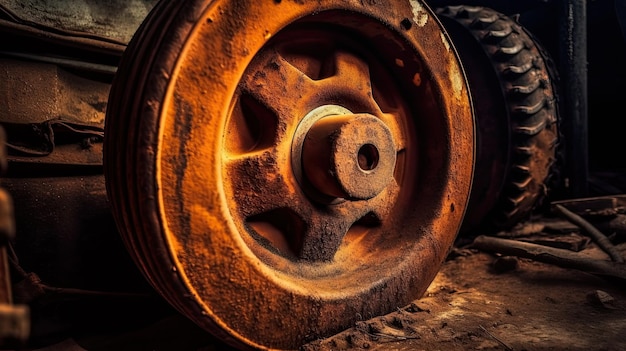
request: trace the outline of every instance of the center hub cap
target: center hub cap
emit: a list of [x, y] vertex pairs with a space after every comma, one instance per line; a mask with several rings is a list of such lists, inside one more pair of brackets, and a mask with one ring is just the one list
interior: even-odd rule
[[[328, 196], [354, 200], [366, 200], [374, 197], [382, 191], [392, 179], [396, 161], [396, 149], [392, 135], [389, 129], [379, 118], [369, 114], [353, 114], [344, 109], [343, 114], [332, 114], [316, 119], [310, 126], [303, 141], [301, 158], [303, 173], [316, 190]], [[329, 109], [336, 112], [337, 108]]]

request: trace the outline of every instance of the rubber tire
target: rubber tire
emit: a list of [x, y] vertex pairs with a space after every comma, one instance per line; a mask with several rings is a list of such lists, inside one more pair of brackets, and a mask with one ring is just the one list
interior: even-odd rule
[[558, 79], [552, 60], [538, 42], [515, 20], [490, 8], [460, 5], [438, 8], [436, 11], [451, 37], [458, 51], [468, 78], [475, 110], [477, 129], [477, 148], [475, 177], [467, 213], [461, 230], [461, 234], [488, 233], [510, 229], [520, 222], [528, 219], [547, 197], [552, 180], [557, 172], [557, 162], [559, 139], [559, 123], [556, 87]]

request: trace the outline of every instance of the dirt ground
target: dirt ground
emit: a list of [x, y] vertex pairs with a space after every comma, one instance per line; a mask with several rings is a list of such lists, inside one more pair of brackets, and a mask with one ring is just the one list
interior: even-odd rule
[[[623, 280], [602, 278], [582, 271], [476, 249], [465, 240], [453, 249], [424, 297], [387, 315], [357, 322], [353, 327], [329, 338], [315, 341], [302, 347], [300, 351], [375, 350], [529, 350], [577, 350], [600, 351], [626, 350], [626, 292]], [[152, 323], [133, 328], [78, 336], [38, 349], [42, 351], [99, 351], [120, 350], [199, 351], [232, 350], [204, 332], [180, 315], [172, 314]], [[585, 236], [578, 233], [556, 234], [534, 233], [532, 224], [524, 229], [526, 233], [514, 239], [532, 242], [548, 242], [572, 245], [585, 257], [609, 262], [609, 257]], [[626, 254], [626, 242], [617, 246], [622, 255]]]
[[[518, 259], [516, 268], [497, 274], [493, 264], [499, 260], [498, 255], [472, 250], [461, 250], [459, 255], [446, 262], [423, 298], [390, 314], [359, 323], [354, 327], [331, 338], [306, 345], [303, 350], [312, 351], [341, 350], [488, 350], [626, 350], [626, 292], [619, 282], [605, 280], [580, 271], [562, 268], [526, 259]], [[594, 245], [588, 249], [590, 255], [606, 259]]]

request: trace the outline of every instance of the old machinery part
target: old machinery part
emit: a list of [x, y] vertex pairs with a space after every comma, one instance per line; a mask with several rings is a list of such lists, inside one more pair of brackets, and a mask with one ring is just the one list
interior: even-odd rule
[[533, 36], [513, 19], [489, 8], [469, 6], [449, 6], [437, 9], [437, 13], [457, 48], [467, 75], [475, 108], [477, 131], [476, 170], [469, 204], [462, 229], [463, 234], [477, 229], [490, 231], [508, 229], [528, 217], [547, 195], [550, 179], [555, 171], [559, 136], [556, 85], [557, 77], [550, 58]]
[[[30, 332], [30, 318], [28, 306], [14, 303], [9, 264], [7, 252], [7, 247], [14, 238], [15, 234], [15, 223], [12, 196], [2, 187], [0, 187], [0, 347], [20, 347], [25, 343], [29, 336]], [[7, 169], [6, 136], [4, 129], [0, 126], [0, 175], [4, 175]]]
[[[66, 176], [68, 168], [75, 174], [102, 174], [102, 143], [105, 113], [111, 81], [125, 47], [124, 43], [98, 35], [49, 27], [19, 16], [8, 9], [6, 4], [0, 4], [0, 36], [6, 39], [0, 51], [0, 117], [0, 124], [6, 129], [10, 178], [19, 173], [28, 177], [40, 177], [52, 174]], [[33, 3], [21, 4], [28, 9], [37, 8]], [[72, 25], [65, 22], [63, 27]]]
[[[28, 62], [37, 62], [54, 64], [76, 72], [82, 72], [99, 73], [99, 79], [110, 84], [111, 77], [126, 46], [126, 42], [113, 39], [101, 35], [63, 29], [69, 27], [76, 27], [72, 20], [76, 21], [77, 17], [69, 14], [73, 5], [63, 2], [58, 2], [59, 6], [66, 7], [65, 16], [56, 17], [50, 13], [43, 15], [56, 24], [52, 26], [48, 26], [33, 20], [32, 18], [24, 18], [12, 11], [7, 5], [12, 5], [5, 2], [0, 4], [0, 34], [3, 38], [3, 44], [0, 50], [0, 56]], [[50, 3], [38, 6], [29, 1], [12, 4], [18, 8], [36, 10], [40, 16], [52, 7]]]
[[19, 173], [30, 175], [43, 176], [42, 170], [48, 174], [51, 167], [58, 174], [65, 169], [83, 170], [80, 172], [102, 173], [102, 143], [104, 127], [104, 118], [110, 85], [66, 70], [54, 64], [24, 61], [0, 57], [0, 75], [3, 79], [0, 85], [0, 105], [4, 107], [0, 112], [0, 123], [7, 133], [8, 160], [11, 164], [9, 177]]
[[[149, 323], [174, 311], [146, 282], [126, 251], [115, 225], [107, 199], [102, 163], [102, 149], [105, 113], [112, 78], [126, 44], [97, 35], [48, 27], [20, 17], [4, 8], [5, 3], [0, 6], [0, 35], [3, 44], [0, 50], [0, 125], [6, 132], [6, 138], [0, 145], [6, 146], [6, 153], [0, 160], [8, 162], [0, 184], [13, 200], [16, 233], [4, 248], [0, 247], [0, 345], [7, 347], [11, 340], [19, 339], [16, 347], [37, 348], [57, 343], [69, 337], [76, 338], [96, 330], [105, 331], [113, 325], [119, 330], [127, 330], [138, 324]], [[2, 296], [2, 282], [11, 289], [13, 304], [8, 304]], [[5, 265], [9, 267], [12, 275], [3, 275]], [[22, 2], [17, 5], [29, 7], [37, 4]], [[125, 317], [122, 322], [118, 316], [123, 313]]]
[[[82, 50], [93, 50], [104, 54], [117, 52], [123, 49], [149, 11], [157, 0], [137, 0], [87, 1], [62, 1], [48, 2], [13, 0], [1, 0], [0, 5], [0, 27], [15, 34], [63, 46], [78, 48]], [[12, 37], [7, 40], [12, 41]]]
[[432, 280], [458, 233], [469, 197], [474, 163], [474, 124], [468, 87], [456, 52], [433, 12], [421, 1], [393, 2], [319, 0], [314, 2], [268, 1], [160, 1], [130, 42], [112, 86], [105, 123], [104, 164], [107, 189], [114, 216], [131, 255], [152, 285], [177, 309], [200, 326], [234, 346], [244, 349], [296, 349], [305, 342], [341, 331], [362, 317], [384, 314], [421, 296]]

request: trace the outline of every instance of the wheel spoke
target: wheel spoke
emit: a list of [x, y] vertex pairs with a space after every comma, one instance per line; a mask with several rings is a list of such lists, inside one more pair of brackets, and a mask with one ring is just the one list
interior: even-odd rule
[[310, 218], [309, 224], [302, 240], [301, 250], [299, 254], [300, 258], [309, 261], [328, 261], [332, 260], [340, 245], [345, 235], [355, 220], [354, 215], [349, 213], [345, 213], [349, 217], [342, 217], [343, 211], [338, 211], [334, 210], [327, 213], [317, 213]]
[[[329, 78], [327, 82], [338, 85], [347, 85], [359, 92], [361, 96], [372, 96], [372, 89], [369, 68], [366, 62], [350, 53], [340, 52], [335, 53], [335, 67], [336, 71], [335, 75]], [[377, 113], [381, 111], [376, 103], [374, 108]], [[368, 99], [373, 103], [373, 99]]]
[[383, 219], [390, 217], [393, 208], [398, 198], [400, 191], [400, 187], [395, 179], [392, 179], [386, 188], [382, 192], [372, 199], [369, 200], [371, 212], [378, 220], [383, 221]]
[[329, 207], [324, 212], [318, 211], [312, 214], [308, 222], [308, 226], [302, 239], [302, 244], [299, 256], [302, 259], [310, 261], [328, 261], [332, 260], [339, 248], [346, 234], [354, 224], [367, 215], [375, 215], [379, 223], [381, 212], [376, 209], [384, 207], [382, 201], [374, 199], [365, 201], [347, 202], [337, 205]]
[[292, 130], [288, 127], [295, 127], [305, 112], [305, 107], [298, 104], [304, 96], [310, 96], [315, 94], [319, 88], [314, 80], [283, 57], [279, 52], [272, 50], [267, 50], [256, 58], [257, 62], [254, 67], [258, 69], [251, 72], [244, 77], [240, 83], [241, 94], [250, 96], [264, 106], [271, 110], [278, 118], [279, 129], [285, 132]]
[[289, 176], [285, 174], [289, 172], [284, 162], [279, 162], [274, 148], [260, 153], [242, 155], [227, 162], [227, 174], [230, 179], [237, 179], [237, 182], [231, 182], [234, 188], [233, 193], [236, 203], [241, 204], [238, 208], [243, 218], [254, 216], [285, 206], [294, 200], [293, 185], [288, 182]]
[[354, 55], [349, 53], [339, 51], [334, 53], [334, 73], [328, 77], [319, 81], [318, 89], [321, 91], [332, 92], [349, 92], [351, 96], [355, 96], [368, 97], [365, 99], [359, 100], [361, 105], [357, 111], [352, 112], [366, 112], [381, 116], [382, 114], [380, 108], [373, 98], [372, 85], [370, 75], [369, 68], [366, 62]]
[[389, 112], [387, 113], [383, 113], [381, 119], [389, 129], [393, 137], [397, 152], [400, 152], [406, 149], [406, 139], [403, 133], [402, 134], [402, 129], [399, 125], [400, 118], [401, 118], [399, 114], [394, 112]]
[[373, 216], [374, 220], [367, 220], [372, 226], [380, 224], [384, 219], [389, 217], [400, 191], [400, 187], [394, 179], [377, 197], [364, 201], [348, 201], [335, 205], [326, 206], [323, 210], [313, 206], [307, 201], [299, 203], [292, 199], [288, 205], [293, 214], [297, 216], [283, 216], [283, 218], [290, 217], [298, 218], [305, 223], [289, 226], [295, 230], [284, 234], [292, 244], [292, 251], [301, 259], [312, 262], [319, 261], [328, 261], [332, 260], [339, 248], [346, 234], [354, 224], [358, 222], [366, 216]]
[[335, 55], [335, 74], [327, 79], [321, 81], [320, 84], [324, 85], [326, 90], [331, 90], [341, 86], [343, 90], [356, 90], [357, 95], [370, 97], [364, 101], [363, 111], [379, 116], [390, 129], [396, 144], [396, 150], [399, 152], [405, 149], [406, 142], [400, 126], [398, 124], [401, 117], [399, 111], [383, 112], [379, 104], [375, 101], [370, 74], [369, 67], [365, 61], [351, 54], [338, 51]]

